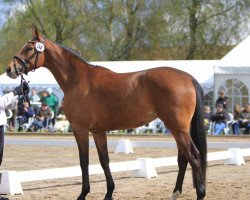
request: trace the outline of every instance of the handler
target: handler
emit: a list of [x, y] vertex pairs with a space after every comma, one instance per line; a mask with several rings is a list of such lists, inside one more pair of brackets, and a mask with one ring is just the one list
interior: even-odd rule
[[[4, 125], [7, 124], [7, 120], [5, 111], [6, 107], [10, 105], [18, 96], [18, 95], [22, 95], [24, 90], [23, 85], [19, 85], [21, 86], [16, 87], [13, 91], [7, 94], [3, 95], [2, 89], [0, 87], [0, 166], [2, 163], [3, 156], [4, 142]], [[0, 200], [9, 200], [8, 198], [2, 197], [0, 195]]]

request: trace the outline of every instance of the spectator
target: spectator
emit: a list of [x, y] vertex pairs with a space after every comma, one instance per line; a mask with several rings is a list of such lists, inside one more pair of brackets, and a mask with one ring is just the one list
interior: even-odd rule
[[[4, 147], [4, 124], [5, 126], [7, 122], [6, 117], [5, 109], [17, 98], [17, 95], [23, 95], [25, 89], [28, 89], [28, 87], [24, 88], [22, 85], [17, 87], [12, 91], [14, 92], [9, 92], [9, 93], [4, 95], [1, 88], [0, 89], [0, 165], [2, 164]], [[0, 200], [8, 200], [10, 199], [0, 196]], [[2, 182], [2, 177], [1, 180]]]
[[40, 102], [44, 102], [46, 97], [48, 96], [48, 93], [46, 91], [42, 91], [41, 94], [41, 98]]
[[241, 126], [245, 128], [245, 130], [244, 134], [249, 134], [250, 126], [250, 105], [249, 103], [243, 111], [241, 115], [242, 120], [241, 122]]
[[206, 131], [208, 131], [210, 127], [211, 118], [212, 114], [210, 107], [211, 106], [206, 105], [206, 107], [205, 105], [203, 109], [204, 119], [204, 124]]
[[47, 96], [44, 97], [43, 102], [45, 102], [51, 109], [54, 113], [54, 116], [52, 120], [51, 120], [53, 127], [55, 124], [55, 117], [57, 116], [56, 111], [56, 109], [58, 105], [58, 100], [52, 92], [52, 88], [47, 88]]
[[36, 116], [39, 108], [39, 107], [38, 103], [40, 102], [40, 98], [37, 94], [35, 89], [33, 88], [31, 91], [31, 95], [29, 97], [30, 103], [34, 111], [34, 112]]
[[30, 107], [28, 102], [23, 102], [22, 106], [19, 111], [18, 116], [19, 114], [18, 118], [19, 126], [18, 130], [19, 132], [23, 130], [23, 124], [28, 123], [29, 118], [32, 117], [33, 117], [34, 113], [34, 111], [32, 107]]
[[219, 104], [222, 104], [224, 109], [227, 110], [228, 108], [228, 97], [225, 96], [225, 92], [222, 90], [220, 90], [219, 93], [219, 97], [216, 102], [216, 107], [218, 103]]
[[211, 116], [211, 121], [215, 122], [214, 123], [214, 135], [220, 135], [223, 131], [225, 127], [226, 129], [226, 125], [227, 121], [229, 118], [228, 112], [225, 110], [222, 104], [217, 104], [216, 109], [216, 113]]
[[235, 135], [239, 135], [240, 131], [240, 127], [242, 119], [241, 117], [242, 111], [242, 109], [240, 105], [236, 104], [234, 107], [233, 116], [234, 122], [233, 120], [232, 126], [233, 134]]
[[46, 103], [42, 103], [41, 107], [38, 112], [38, 115], [37, 115], [35, 120], [33, 122], [31, 126], [27, 131], [27, 132], [31, 132], [35, 131], [36, 132], [37, 130], [47, 126], [47, 119], [50, 119], [52, 116], [52, 112], [50, 108]]
[[10, 118], [7, 120], [9, 128], [8, 128], [10, 132], [14, 131], [14, 130], [16, 126], [16, 119], [18, 112], [18, 100], [19, 99], [15, 98], [12, 103], [12, 104], [9, 105], [8, 108], [9, 109], [11, 110], [12, 114], [11, 118]]

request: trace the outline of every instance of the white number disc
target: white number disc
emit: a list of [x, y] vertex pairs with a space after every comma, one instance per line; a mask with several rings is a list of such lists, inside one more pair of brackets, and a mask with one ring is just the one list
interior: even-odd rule
[[43, 52], [45, 48], [44, 45], [45, 44], [40, 43], [36, 43], [36, 45], [35, 46], [37, 51], [42, 52]]

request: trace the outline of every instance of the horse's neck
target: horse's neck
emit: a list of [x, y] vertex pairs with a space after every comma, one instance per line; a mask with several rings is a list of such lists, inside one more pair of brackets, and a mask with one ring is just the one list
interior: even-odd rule
[[78, 82], [77, 78], [79, 77], [79, 74], [81, 74], [81, 78], [84, 78], [83, 75], [87, 75], [89, 66], [89, 64], [81, 60], [75, 55], [71, 53], [65, 49], [47, 40], [46, 39], [45, 48], [45, 58], [44, 67], [45, 67], [51, 71], [58, 83], [64, 92], [71, 89], [74, 85], [73, 86], [72, 82]]

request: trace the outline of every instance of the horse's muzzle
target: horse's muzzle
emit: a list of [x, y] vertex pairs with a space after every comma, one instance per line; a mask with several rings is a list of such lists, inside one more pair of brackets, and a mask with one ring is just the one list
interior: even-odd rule
[[12, 71], [11, 67], [7, 66], [9, 67], [6, 67], [6, 72], [7, 76], [13, 79], [17, 78], [17, 75]]
[[6, 69], [6, 72], [7, 74], [11, 72], [11, 67], [8, 66]]

